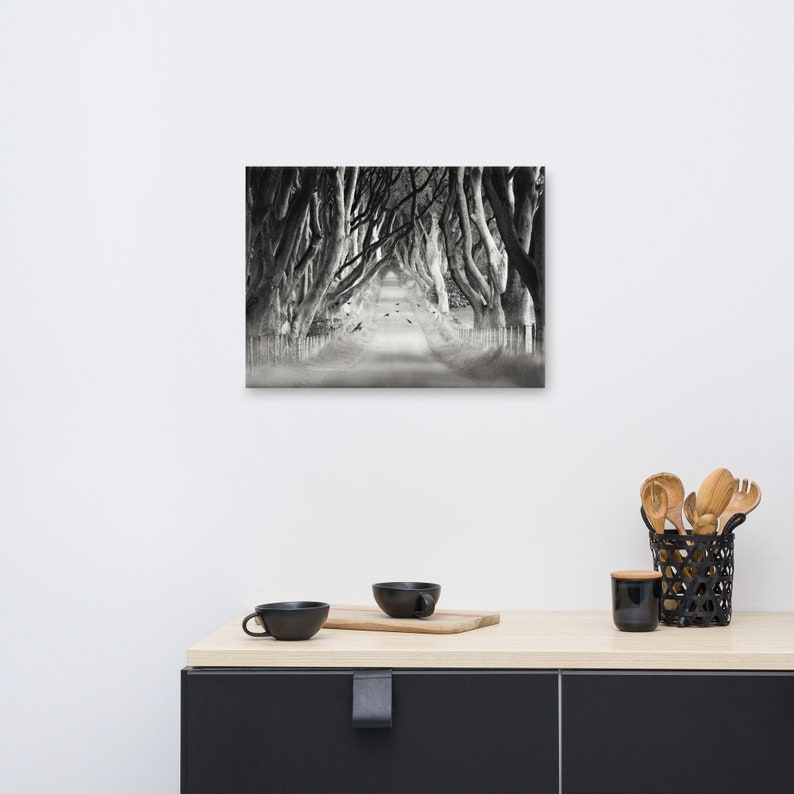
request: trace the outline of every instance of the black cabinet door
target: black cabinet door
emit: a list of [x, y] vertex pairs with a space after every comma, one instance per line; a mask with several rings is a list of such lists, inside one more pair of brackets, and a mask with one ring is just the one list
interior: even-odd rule
[[668, 794], [792, 794], [794, 790], [794, 673], [685, 673], [661, 672], [566, 672], [562, 674], [562, 791], [568, 794]]
[[530, 792], [552, 794], [558, 791], [558, 675], [556, 671], [394, 671], [392, 681], [393, 727], [365, 730], [352, 728], [353, 670], [261, 670], [189, 668], [182, 672], [182, 794], [260, 794], [266, 792], [298, 792], [316, 794], [378, 794], [424, 792], [443, 794]]

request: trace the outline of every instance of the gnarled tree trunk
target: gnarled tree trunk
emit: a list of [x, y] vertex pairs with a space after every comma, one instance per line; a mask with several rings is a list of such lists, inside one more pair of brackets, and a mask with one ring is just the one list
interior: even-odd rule
[[[506, 250], [509, 264], [515, 268], [529, 292], [533, 303], [538, 336], [541, 341], [545, 322], [544, 297], [536, 263], [524, 246], [528, 227], [531, 235], [531, 218], [527, 219], [528, 210], [533, 215], [532, 203], [529, 199], [531, 191], [537, 188], [536, 184], [523, 175], [511, 193], [508, 187], [506, 168], [485, 168], [483, 176], [484, 186], [496, 220], [498, 229]], [[515, 223], [518, 215], [521, 237]], [[536, 177], [536, 183], [541, 178], [539, 173]]]
[[446, 256], [452, 279], [469, 302], [473, 312], [475, 328], [482, 327], [482, 319], [486, 304], [479, 293], [472, 288], [466, 276], [465, 270], [460, 261], [460, 256], [456, 248], [452, 220], [452, 213], [456, 202], [454, 188], [452, 182], [454, 174], [450, 173], [449, 195], [441, 219], [440, 225], [444, 242]]
[[430, 229], [425, 235], [425, 257], [430, 276], [437, 295], [439, 312], [443, 314], [449, 313], [449, 299], [441, 268], [441, 262], [442, 256], [438, 241], [439, 229], [436, 220], [432, 216]]
[[529, 325], [533, 322], [533, 313], [531, 297], [517, 270], [511, 265], [508, 269], [506, 289], [501, 296], [501, 301], [504, 313], [506, 326], [511, 327]]
[[482, 274], [474, 260], [472, 235], [468, 214], [468, 204], [466, 198], [464, 184], [464, 168], [457, 168], [455, 189], [457, 198], [459, 221], [463, 237], [462, 244], [463, 256], [466, 267], [466, 271], [473, 289], [478, 291], [485, 306], [480, 317], [475, 316], [475, 328], [495, 328], [504, 327], [504, 317], [498, 293], [494, 287]]
[[348, 239], [346, 235], [345, 189], [344, 168], [333, 168], [332, 179], [333, 205], [330, 210], [330, 219], [326, 232], [326, 240], [320, 265], [305, 297], [297, 307], [291, 325], [290, 336], [302, 338], [306, 336], [317, 311], [346, 255]]
[[492, 284], [497, 293], [503, 293], [507, 286], [507, 277], [508, 266], [507, 255], [499, 249], [488, 227], [482, 197], [482, 167], [472, 167], [471, 172], [471, 180], [473, 212], [472, 216], [488, 261]]

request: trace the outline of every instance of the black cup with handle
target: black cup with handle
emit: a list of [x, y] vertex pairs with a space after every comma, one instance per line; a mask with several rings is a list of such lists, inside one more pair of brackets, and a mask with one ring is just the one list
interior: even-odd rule
[[[328, 617], [330, 607], [328, 603], [313, 601], [290, 601], [262, 604], [255, 607], [255, 611], [245, 617], [242, 622], [242, 627], [245, 633], [253, 637], [271, 637], [277, 640], [293, 641], [310, 639], [322, 628]], [[263, 629], [262, 633], [251, 631], [248, 627], [248, 622], [254, 618]]]
[[435, 610], [437, 602], [440, 596], [441, 588], [439, 584], [423, 582], [383, 582], [372, 585], [373, 594], [376, 602], [383, 612], [394, 618], [423, 618], [431, 616]]

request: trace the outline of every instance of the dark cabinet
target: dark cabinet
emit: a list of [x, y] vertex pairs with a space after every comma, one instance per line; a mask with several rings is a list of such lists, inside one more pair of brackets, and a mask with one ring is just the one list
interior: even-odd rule
[[794, 790], [794, 672], [598, 672], [562, 672], [561, 682], [562, 791], [566, 794], [667, 794], [792, 794]]
[[601, 794], [794, 794], [794, 672], [569, 671], [396, 669], [390, 672], [343, 669], [187, 668], [182, 672], [182, 794], [410, 794], [531, 793]]
[[333, 670], [186, 668], [182, 674], [182, 794], [262, 794], [266, 792], [297, 792], [317, 794], [408, 794], [414, 792], [506, 794], [512, 792], [552, 794], [559, 791], [558, 708], [558, 671], [508, 671], [394, 670], [391, 677], [392, 727], [367, 729], [353, 728], [353, 669]]

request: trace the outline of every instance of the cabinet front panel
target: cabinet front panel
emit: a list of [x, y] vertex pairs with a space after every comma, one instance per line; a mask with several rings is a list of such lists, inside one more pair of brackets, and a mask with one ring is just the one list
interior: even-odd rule
[[794, 673], [777, 673], [563, 672], [562, 677], [562, 790], [568, 794], [669, 794], [784, 794], [794, 792]]
[[190, 669], [183, 672], [182, 792], [192, 794], [261, 794], [268, 792], [371, 794], [434, 792], [442, 794], [529, 792], [552, 794], [558, 791], [558, 676], [556, 671], [393, 671], [393, 727], [365, 730], [352, 728], [353, 670], [292, 670]]

